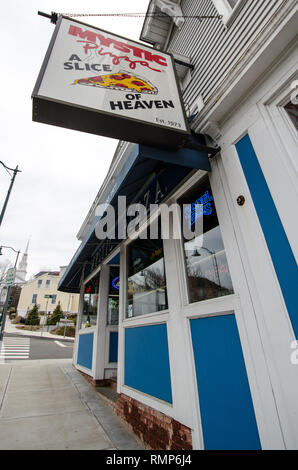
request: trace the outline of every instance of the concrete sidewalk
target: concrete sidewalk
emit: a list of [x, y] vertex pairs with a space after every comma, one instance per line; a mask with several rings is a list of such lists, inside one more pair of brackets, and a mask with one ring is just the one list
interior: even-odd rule
[[40, 330], [36, 331], [18, 329], [14, 324], [12, 324], [8, 316], [7, 315], [5, 326], [4, 333], [11, 334], [16, 334], [22, 336], [27, 336], [41, 338], [59, 339], [61, 340], [74, 341], [75, 338], [69, 337], [66, 336], [65, 338], [61, 335], [55, 335], [45, 331], [41, 332]]
[[129, 432], [120, 419], [101, 400], [93, 388], [72, 365], [70, 358], [57, 360], [47, 360], [17, 361], [7, 364], [0, 365], [0, 450], [143, 450], [143, 448], [133, 435]]

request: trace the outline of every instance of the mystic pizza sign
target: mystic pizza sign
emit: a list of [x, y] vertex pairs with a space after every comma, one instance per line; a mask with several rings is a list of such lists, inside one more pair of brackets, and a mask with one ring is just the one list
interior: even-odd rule
[[189, 130], [176, 78], [173, 60], [171, 55], [74, 20], [61, 16], [58, 21], [33, 93], [33, 121], [41, 122], [127, 141], [170, 148], [181, 147], [188, 137]]

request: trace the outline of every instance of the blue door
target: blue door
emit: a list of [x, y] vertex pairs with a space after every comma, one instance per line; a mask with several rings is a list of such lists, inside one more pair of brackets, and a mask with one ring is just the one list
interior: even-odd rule
[[194, 319], [190, 320], [195, 365], [204, 443], [205, 450], [257, 450], [261, 447], [251, 395], [236, 321], [234, 315], [223, 315]]

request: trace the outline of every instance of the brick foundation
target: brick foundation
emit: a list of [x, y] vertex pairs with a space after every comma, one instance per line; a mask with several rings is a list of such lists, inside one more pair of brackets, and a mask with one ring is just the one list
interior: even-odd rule
[[157, 450], [192, 450], [192, 445], [191, 430], [187, 427], [178, 422], [172, 418], [151, 408], [124, 394], [119, 394], [117, 404], [117, 413], [129, 426], [136, 435], [145, 445], [148, 449]]
[[109, 379], [94, 379], [90, 376], [84, 372], [80, 371], [82, 370], [77, 369], [84, 377], [89, 383], [95, 387], [109, 387], [111, 384], [111, 380]]
[[[116, 402], [108, 403], [108, 398], [101, 396], [118, 416], [122, 418], [125, 423], [147, 448], [151, 450], [192, 450], [192, 440], [190, 428], [178, 422], [174, 419], [124, 394], [119, 394]], [[80, 371], [87, 381], [95, 387], [111, 387], [111, 379], [96, 380], [84, 372]]]

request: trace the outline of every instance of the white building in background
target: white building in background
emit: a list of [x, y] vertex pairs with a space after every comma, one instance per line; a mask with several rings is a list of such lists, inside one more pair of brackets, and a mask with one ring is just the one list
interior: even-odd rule
[[29, 240], [28, 240], [26, 248], [19, 263], [17, 267], [15, 280], [15, 284], [18, 285], [24, 285], [26, 282], [27, 273], [28, 261]]
[[52, 313], [59, 303], [60, 303], [61, 308], [65, 314], [78, 314], [78, 307], [79, 295], [75, 294], [68, 294], [57, 291], [58, 284], [65, 270], [65, 267], [60, 267], [60, 271], [42, 271], [36, 274], [33, 279], [23, 284], [22, 289], [17, 308], [17, 314], [21, 316], [25, 317], [28, 311], [36, 304], [40, 312], [44, 312], [48, 314]]
[[[14, 285], [16, 285], [22, 287], [26, 282], [27, 273], [28, 259], [29, 240], [28, 240], [25, 251], [22, 256], [17, 267]], [[4, 305], [6, 299], [7, 291], [7, 287], [5, 281], [5, 276], [4, 276], [2, 281], [0, 284], [0, 305]]]
[[[154, 449], [298, 449], [298, 365], [291, 359], [298, 340], [297, 277], [297, 198], [297, 32], [298, 16], [296, 0], [151, 0], [140, 38], [157, 49], [172, 53], [175, 59], [183, 97], [192, 131], [197, 134], [208, 134], [219, 144], [220, 151], [210, 159], [210, 168], [189, 167], [186, 149], [182, 149], [174, 165], [158, 148], [145, 156], [139, 153], [137, 144], [120, 142], [107, 176], [80, 230], [81, 243], [59, 284], [59, 291], [81, 294], [80, 311], [74, 353], [74, 365], [96, 383], [108, 383], [111, 375], [117, 375], [117, 410], [146, 445]], [[111, 188], [118, 188], [111, 203], [116, 205], [116, 196], [125, 195], [129, 202], [155, 202], [158, 184], [158, 203], [205, 204], [203, 246], [190, 247], [187, 240], [111, 240], [101, 243], [96, 236], [95, 207], [106, 200]], [[181, 230], [177, 219], [173, 218], [174, 229]], [[91, 315], [91, 328], [85, 328], [86, 321]], [[147, 222], [140, 228], [145, 231]]]

